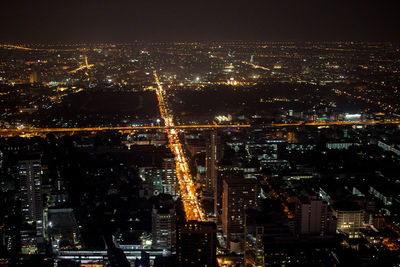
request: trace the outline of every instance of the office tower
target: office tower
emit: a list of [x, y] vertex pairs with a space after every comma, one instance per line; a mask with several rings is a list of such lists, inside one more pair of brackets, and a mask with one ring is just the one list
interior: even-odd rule
[[168, 157], [170, 158], [164, 158], [162, 163], [163, 175], [163, 186], [162, 184], [163, 189], [163, 193], [172, 195], [172, 196], [176, 197], [179, 195], [178, 188], [178, 183], [176, 175], [176, 168], [175, 161], [173, 157]]
[[42, 197], [41, 164], [40, 160], [23, 160], [19, 162], [19, 173], [21, 197], [21, 208], [23, 228], [21, 232], [21, 239], [22, 253], [29, 254], [37, 252], [37, 244], [43, 242], [43, 208]]
[[219, 160], [219, 156], [218, 145], [219, 141], [216, 130], [215, 130], [211, 132], [209, 140], [206, 147], [206, 180], [205, 187], [206, 191], [215, 191], [217, 175], [217, 164]]
[[254, 208], [254, 209], [258, 207], [258, 203], [259, 187], [257, 179], [246, 179], [239, 177], [231, 176], [233, 177], [227, 177], [223, 182], [222, 209], [222, 228], [227, 241], [228, 246], [230, 247], [230, 242], [236, 240], [243, 241], [244, 229], [245, 212], [247, 209]]
[[250, 234], [251, 238], [246, 238], [245, 247], [244, 257], [246, 261], [246, 262], [250, 262], [255, 266], [260, 267], [265, 266], [264, 251], [263, 236], [264, 232], [264, 228], [261, 226], [255, 228], [255, 232]]
[[327, 235], [334, 234], [336, 229], [336, 220], [333, 218], [331, 210], [326, 202], [314, 196], [312, 197], [305, 197], [297, 201], [296, 206], [296, 212], [295, 212], [297, 228], [297, 233], [301, 235], [316, 235], [323, 236]]
[[171, 202], [160, 200], [155, 206], [152, 211], [152, 244], [153, 248], [157, 249], [161, 249], [169, 251], [174, 251], [176, 243], [176, 216], [175, 209], [171, 198]]
[[273, 242], [275, 239], [288, 241], [292, 236], [288, 222], [287, 216], [284, 212], [279, 201], [274, 199], [270, 203], [268, 208], [262, 211], [250, 209], [246, 210], [245, 219], [245, 244], [244, 257], [246, 262], [253, 266], [261, 267], [265, 266], [265, 241], [269, 242]]
[[333, 214], [337, 219], [337, 230], [345, 234], [350, 238], [358, 238], [360, 235], [360, 231], [363, 225], [364, 211], [362, 207], [355, 202], [345, 201], [340, 201], [342, 202], [337, 202], [332, 205]]
[[42, 219], [43, 208], [42, 204], [41, 189], [41, 165], [40, 160], [24, 160], [19, 162], [19, 172], [21, 195], [21, 199], [22, 217], [25, 222], [35, 222]]
[[[222, 222], [222, 206], [223, 186], [223, 182], [226, 178], [233, 177], [243, 178], [244, 177], [244, 173], [241, 169], [240, 171], [236, 170], [229, 169], [227, 170], [220, 170], [217, 172], [217, 176], [216, 185], [214, 192], [214, 211], [216, 216], [217, 226], [220, 227]], [[217, 229], [221, 230], [220, 228]]]
[[222, 172], [217, 172], [216, 185], [216, 186], [213, 193], [214, 193], [214, 197], [213, 195], [214, 201], [214, 213], [216, 217], [216, 221], [219, 226], [221, 224], [222, 204], [222, 186], [223, 176], [223, 172], [221, 171]]
[[178, 225], [177, 238], [177, 248], [178, 266], [202, 266], [213, 267], [217, 266], [216, 257], [216, 224], [209, 222], [187, 221], [189, 222], [184, 222]]

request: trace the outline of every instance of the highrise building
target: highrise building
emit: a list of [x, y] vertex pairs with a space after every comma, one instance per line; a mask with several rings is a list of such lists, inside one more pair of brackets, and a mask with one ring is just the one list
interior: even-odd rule
[[219, 227], [218, 230], [222, 230], [220, 229], [222, 221], [221, 215], [222, 217], [222, 206], [223, 186], [223, 182], [226, 178], [235, 177], [242, 178], [244, 177], [244, 173], [242, 170], [238, 171], [238, 170], [227, 169], [225, 170], [221, 170], [217, 171], [216, 184], [215, 183], [214, 196], [214, 212], [216, 216], [217, 227]]
[[164, 158], [162, 163], [163, 175], [163, 184], [162, 182], [163, 193], [173, 195], [171, 196], [177, 197], [179, 194], [178, 187], [178, 183], [176, 173], [176, 168], [175, 161], [173, 157], [167, 157], [169, 158]]
[[[158, 249], [163, 249], [167, 251], [174, 251], [176, 243], [176, 215], [175, 210], [172, 199], [169, 195], [171, 201], [168, 201], [168, 199], [160, 199], [158, 204], [153, 208], [152, 213], [152, 244], [153, 248]], [[161, 198], [165, 195], [160, 195]]]
[[312, 197], [306, 197], [298, 200], [296, 204], [296, 210], [295, 214], [297, 227], [297, 233], [301, 235], [317, 235], [322, 236], [334, 234], [336, 230], [336, 220], [333, 216], [329, 206], [326, 202], [314, 196]]
[[337, 230], [345, 234], [350, 238], [359, 238], [360, 234], [360, 231], [363, 226], [364, 216], [364, 210], [360, 205], [355, 202], [344, 201], [342, 202], [335, 202], [332, 206], [333, 211], [333, 215], [337, 218]]
[[206, 175], [205, 190], [211, 192], [216, 191], [217, 181], [217, 164], [219, 160], [219, 154], [218, 147], [219, 139], [216, 130], [215, 130], [211, 132], [209, 140], [206, 147]]
[[21, 239], [22, 253], [26, 254], [37, 253], [37, 244], [43, 242], [43, 214], [42, 191], [41, 168], [41, 161], [36, 159], [34, 160], [25, 160], [19, 161], [19, 168], [18, 166], [19, 173], [21, 197], [21, 202], [22, 224]]
[[244, 256], [246, 263], [248, 263], [252, 266], [262, 267], [266, 266], [265, 261], [265, 248], [264, 241], [273, 242], [274, 238], [287, 241], [292, 237], [287, 216], [284, 212], [279, 201], [274, 199], [270, 203], [268, 209], [262, 210], [264, 211], [249, 209], [246, 211], [245, 228], [245, 243]]
[[257, 179], [246, 179], [235, 176], [226, 178], [223, 182], [222, 207], [222, 229], [227, 241], [229, 248], [231, 241], [238, 240], [243, 243], [245, 213], [245, 211], [251, 208], [256, 209], [258, 205], [259, 187]]
[[178, 266], [202, 266], [213, 267], [217, 266], [216, 255], [216, 224], [209, 222], [187, 221], [178, 225], [177, 238], [177, 250]]

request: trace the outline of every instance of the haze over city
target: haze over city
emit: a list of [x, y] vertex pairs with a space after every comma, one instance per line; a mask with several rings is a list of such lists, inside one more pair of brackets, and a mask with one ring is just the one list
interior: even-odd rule
[[63, 42], [80, 41], [112, 41], [116, 42], [140, 40], [165, 41], [255, 40], [268, 41], [310, 41], [314, 40], [329, 41], [398, 41], [400, 34], [396, 4], [395, 0], [379, 1], [367, 0], [362, 2], [338, 0], [332, 1], [319, 1], [315, 0], [295, 1], [290, 0], [276, 1], [255, 0], [251, 1], [183, 1], [179, 0], [163, 1], [131, 1], [119, 0], [111, 1], [95, 0], [79, 1], [52, 1], [40, 0], [38, 1], [3, 1], [0, 22], [3, 26], [0, 35], [1, 39], [7, 41]]

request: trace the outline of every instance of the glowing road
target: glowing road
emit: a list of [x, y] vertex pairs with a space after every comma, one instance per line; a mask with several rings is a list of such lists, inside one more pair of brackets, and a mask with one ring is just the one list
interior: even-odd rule
[[[115, 130], [120, 131], [154, 130], [170, 130], [174, 129], [179, 130], [191, 129], [196, 130], [222, 128], [249, 128], [253, 126], [246, 124], [226, 124], [186, 125], [177, 125], [173, 124], [170, 117], [166, 117], [163, 115], [163, 117], [167, 126], [121, 126], [99, 127], [79, 127], [47, 128], [37, 128], [33, 127], [29, 128], [4, 128], [0, 129], [0, 135], [18, 135], [29, 134], [33, 135], [37, 134], [54, 133], [84, 132], [91, 132]], [[373, 125], [396, 124], [400, 124], [400, 120], [395, 120], [393, 121], [376, 121], [354, 122], [335, 121], [333, 122], [307, 122], [285, 123], [265, 125], [271, 127], [282, 127], [305, 126], [337, 126], [360, 125]], [[164, 108], [165, 108], [164, 104], [159, 108], [164, 107], [162, 113], [165, 114]]]
[[[175, 157], [177, 178], [178, 180], [180, 192], [187, 220], [206, 221], [205, 214], [198, 199], [198, 195], [196, 192], [193, 180], [189, 172], [187, 160], [184, 154], [182, 145], [179, 139], [178, 130], [176, 129], [168, 129], [167, 131], [170, 147]], [[170, 113], [165, 98], [165, 93], [160, 82], [156, 71], [154, 71], [154, 75], [157, 85], [156, 92], [159, 104], [160, 113], [165, 122], [166, 127], [174, 127], [173, 117]]]
[[324, 126], [345, 125], [369, 125], [390, 124], [400, 124], [400, 120], [395, 120], [391, 121], [353, 121], [355, 122], [347, 121], [343, 121], [323, 122], [304, 122], [290, 123], [286, 123], [278, 124], [272, 123], [271, 126], [279, 127], [294, 126]]
[[243, 64], [249, 65], [253, 67], [253, 68], [260, 69], [268, 71], [270, 71], [270, 69], [263, 66], [257, 65], [253, 63], [245, 61], [242, 61]]
[[83, 51], [87, 51], [87, 49], [85, 48], [39, 48], [27, 47], [19, 45], [5, 44], [0, 44], [0, 48], [14, 50], [36, 51], [42, 51], [55, 53], [53, 52], [68, 52]]
[[14, 49], [21, 50], [29, 50], [27, 51], [35, 50], [35, 49], [27, 47], [15, 45], [3, 44], [1, 45], [0, 46], [2, 48]]
[[68, 72], [69, 73], [74, 73], [80, 70], [85, 69], [90, 69], [95, 65], [93, 64], [88, 64], [88, 59], [86, 55], [85, 58], [85, 62], [83, 66], [82, 64], [82, 66], [78, 68]]
[[247, 128], [251, 125], [175, 125], [170, 127], [160, 126], [132, 126], [110, 127], [73, 127], [69, 128], [65, 127], [61, 128], [6, 128], [0, 129], [0, 135], [7, 136], [22, 135], [26, 134], [35, 135], [50, 133], [62, 133], [85, 132], [89, 132], [110, 131], [114, 130], [119, 131], [127, 131], [150, 130], [168, 130], [175, 129], [179, 130], [190, 129], [196, 130], [222, 128]]
[[[4, 128], [0, 129], [0, 135], [7, 136], [30, 134], [30, 135], [50, 133], [60, 133], [83, 132], [93, 132], [114, 130], [119, 131], [128, 131], [151, 130], [170, 130], [174, 129], [179, 130], [191, 129], [195, 130], [223, 128], [249, 128], [253, 126], [246, 124], [232, 124], [220, 125], [216, 124], [196, 125], [176, 125], [171, 123], [171, 118], [162, 116], [168, 119], [164, 122], [170, 126], [121, 126], [99, 127], [79, 127], [47, 128]], [[282, 127], [305, 126], [337, 126], [360, 125], [373, 125], [396, 124], [400, 124], [400, 120], [396, 120], [394, 121], [376, 121], [354, 122], [335, 121], [333, 122], [307, 122], [287, 123], [264, 125], [271, 127]], [[164, 108], [161, 114], [165, 113]]]

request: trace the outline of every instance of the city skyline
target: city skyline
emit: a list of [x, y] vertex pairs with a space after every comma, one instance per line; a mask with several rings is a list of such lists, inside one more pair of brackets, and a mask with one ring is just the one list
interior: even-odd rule
[[394, 1], [290, 1], [201, 1], [76, 0], [64, 1], [39, 0], [35, 1], [5, 1], [2, 5], [0, 44], [0, 266], [86, 267], [175, 267], [354, 266], [400, 266], [400, 30]]

